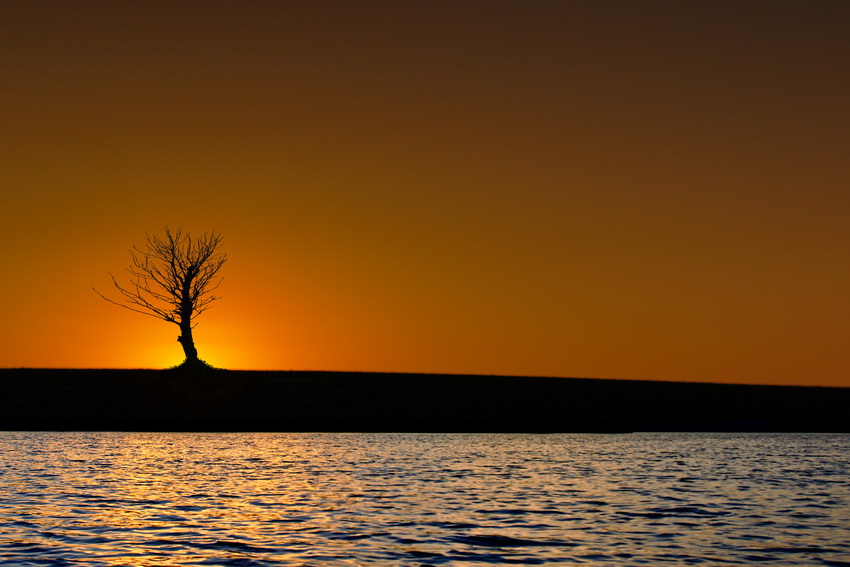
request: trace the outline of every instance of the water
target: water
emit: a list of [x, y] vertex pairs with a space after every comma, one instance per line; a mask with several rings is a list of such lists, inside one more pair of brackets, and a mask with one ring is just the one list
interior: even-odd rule
[[261, 566], [602, 565], [850, 565], [850, 435], [684, 434], [578, 435], [66, 433], [3, 432], [0, 441], [0, 565], [173, 566], [180, 565]]

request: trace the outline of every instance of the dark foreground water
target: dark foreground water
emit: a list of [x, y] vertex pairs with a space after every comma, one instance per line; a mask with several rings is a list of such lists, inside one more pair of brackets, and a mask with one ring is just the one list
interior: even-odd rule
[[683, 434], [559, 435], [20, 433], [0, 432], [0, 565], [151, 566], [182, 565], [285, 566], [567, 565], [850, 565], [850, 440], [849, 435]]

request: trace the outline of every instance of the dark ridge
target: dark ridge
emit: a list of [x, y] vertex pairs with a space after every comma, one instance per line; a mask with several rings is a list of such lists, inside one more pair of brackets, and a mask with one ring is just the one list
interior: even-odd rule
[[165, 370], [0, 369], [0, 430], [199, 431], [504, 432], [600, 432], [664, 431], [771, 432], [850, 432], [850, 388], [743, 385], [600, 379], [462, 375], [296, 371], [237, 371], [180, 368]]

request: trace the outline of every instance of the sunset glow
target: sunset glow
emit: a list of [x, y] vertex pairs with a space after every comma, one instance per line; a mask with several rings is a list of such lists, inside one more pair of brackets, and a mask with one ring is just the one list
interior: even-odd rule
[[3, 2], [0, 6], [0, 61], [4, 70], [0, 183], [2, 190], [0, 367], [165, 368], [182, 361], [177, 326], [116, 308], [97, 297], [129, 264], [128, 248], [167, 225], [198, 233], [214, 230], [225, 236], [222, 299], [198, 319], [195, 338], [201, 358], [215, 366], [234, 369], [306, 369], [537, 375], [850, 386], [850, 35], [850, 4], [838, 1], [788, 2], [376, 2], [94, 2], [74, 3]]

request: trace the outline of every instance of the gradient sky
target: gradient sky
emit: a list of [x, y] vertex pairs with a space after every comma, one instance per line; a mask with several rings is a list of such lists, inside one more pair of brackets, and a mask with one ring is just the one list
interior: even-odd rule
[[117, 308], [99, 299], [90, 287], [109, 292], [109, 270], [119, 276], [129, 263], [128, 248], [165, 226], [224, 234], [228, 256], [219, 302], [199, 319], [196, 338], [201, 357], [218, 366], [245, 369], [307, 369], [509, 374], [850, 386], [850, 1], [464, 1], [45, 2], [0, 0], [0, 181], [3, 221], [0, 225], [0, 367], [165, 367], [182, 360], [177, 326]]

